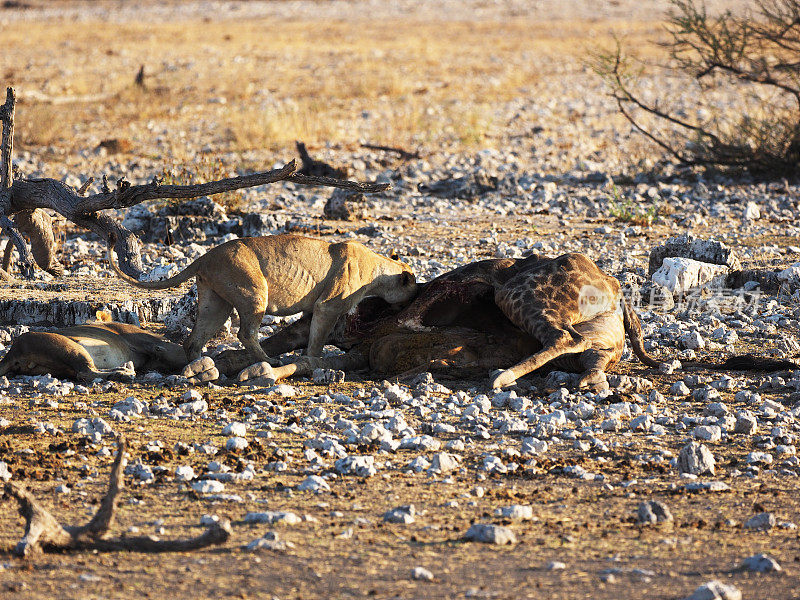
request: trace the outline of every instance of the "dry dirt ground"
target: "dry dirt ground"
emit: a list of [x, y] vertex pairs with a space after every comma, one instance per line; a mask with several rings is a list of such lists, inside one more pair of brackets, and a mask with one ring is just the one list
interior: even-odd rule
[[[706, 401], [668, 396], [671, 384], [694, 372], [718, 380], [719, 374], [701, 370], [664, 375], [626, 361], [617, 372], [648, 378], [667, 399], [654, 402], [656, 411], [675, 417], [663, 435], [599, 429], [605, 405], [626, 401], [648, 407], [648, 397], [624, 390], [598, 403], [598, 413], [584, 422], [606, 445], [578, 451], [569, 437], [554, 437], [540, 457], [519, 457], [520, 435], [492, 433], [486, 441], [459, 428], [462, 406], [448, 407], [449, 392], [428, 395], [438, 421], [399, 402], [392, 404], [419, 434], [432, 432], [433, 422], [454, 425], [434, 435], [441, 442], [466, 441], [459, 469], [448, 475], [415, 473], [406, 465], [431, 451], [401, 450], [387, 454], [372, 446], [348, 447], [352, 454], [373, 454], [380, 466], [375, 477], [330, 476], [330, 492], [315, 494], [294, 489], [311, 473], [331, 475], [333, 459], [322, 469], [304, 458], [304, 442], [341, 416], [353, 419], [353, 408], [319, 401], [319, 395], [381, 396], [385, 384], [353, 377], [332, 387], [291, 381], [298, 395], [288, 398], [253, 390], [197, 388], [209, 404], [206, 416], [174, 420], [160, 417], [111, 422], [108, 409], [127, 396], [178, 403], [185, 391], [135, 384], [57, 398], [28, 387], [0, 396], [0, 460], [67, 524], [85, 520], [104, 490], [114, 444], [108, 436], [97, 444], [70, 430], [77, 419], [101, 416], [131, 441], [131, 457], [155, 468], [155, 481], [144, 484], [129, 476], [114, 531], [177, 537], [198, 534], [203, 514], [231, 519], [234, 533], [226, 545], [197, 552], [158, 555], [78, 552], [14, 558], [10, 550], [22, 534], [22, 522], [10, 502], [0, 505], [0, 598], [617, 598], [680, 599], [713, 578], [737, 586], [746, 599], [800, 598], [800, 510], [796, 465], [743, 476], [755, 437], [731, 435], [707, 444], [717, 458], [717, 475], [700, 477], [728, 484], [725, 492], [690, 492], [670, 461], [692, 437], [672, 425], [684, 414], [702, 415]], [[616, 31], [651, 57], [659, 53], [664, 2], [251, 2], [47, 2], [0, 3], [0, 84], [15, 86], [19, 94], [16, 157], [22, 172], [78, 182], [105, 174], [143, 181], [167, 168], [178, 174], [185, 167], [199, 178], [267, 166], [294, 156], [294, 139], [305, 140], [316, 155], [353, 168], [354, 178], [370, 179], [407, 166], [361, 150], [360, 142], [387, 144], [423, 152], [407, 174], [413, 183], [489, 165], [557, 182], [568, 194], [607, 198], [612, 192], [587, 175], [599, 172], [634, 177], [653, 165], [654, 148], [632, 133], [585, 62], [593, 46], [609, 46]], [[420, 203], [402, 194], [372, 203], [373, 219], [386, 235], [361, 239], [382, 252], [396, 245], [427, 275], [470, 260], [495, 256], [503, 244], [543, 242], [547, 251], [582, 249], [616, 275], [623, 267], [646, 266], [648, 248], [688, 228], [699, 237], [717, 236], [735, 244], [749, 266], [800, 261], [795, 217], [765, 207], [797, 193], [792, 183], [705, 182], [705, 196], [756, 197], [769, 221], [745, 232], [730, 213], [670, 206], [672, 193], [694, 195], [696, 177], [668, 182], [654, 226], [620, 236], [630, 225], [605, 210], [577, 214], [477, 203]], [[117, 299], [127, 292], [103, 270], [59, 287], [24, 285], [0, 289], [0, 299]], [[278, 211], [317, 227], [322, 191], [278, 186], [247, 193], [236, 202]], [[189, 464], [200, 475], [214, 458], [237, 472], [252, 462], [255, 478], [226, 484], [227, 500], [200, 494], [174, 478], [175, 467]], [[225, 451], [224, 424], [251, 420], [258, 401], [274, 426], [248, 432], [245, 451]], [[518, 537], [515, 545], [499, 546], [463, 541], [464, 534], [475, 521], [508, 525]], [[634, 519], [640, 501], [663, 501], [675, 515], [672, 523], [644, 527]], [[245, 524], [248, 511], [291, 511], [302, 519], [294, 525]], [[766, 552], [784, 567], [780, 573], [755, 574], [738, 568], [744, 558]], [[247, 551], [242, 547], [272, 530], [290, 545], [282, 550]], [[773, 512], [779, 525], [766, 532], [743, 529], [742, 523], [758, 512]], [[416, 507], [415, 523], [384, 523], [385, 511], [408, 503]], [[521, 465], [509, 473], [487, 473], [482, 467], [486, 452]], [[516, 504], [533, 506], [533, 520], [511, 520], [495, 515], [496, 509]], [[177, 454], [178, 442], [217, 445], [219, 455]], [[487, 381], [440, 381], [454, 392], [484, 393]], [[366, 224], [329, 221], [325, 236], [337, 240]], [[791, 409], [790, 391], [767, 385], [758, 393]], [[720, 395], [731, 413], [751, 406], [724, 389]], [[604, 478], [579, 480], [562, 470], [575, 464]], [[735, 373], [740, 388], [758, 388], [766, 379]], [[796, 311], [772, 340], [798, 333]], [[527, 389], [532, 378], [518, 392], [550, 404], [547, 393]], [[770, 436], [772, 419], [760, 415], [759, 435]], [[329, 413], [324, 423], [308, 419], [320, 405]], [[416, 566], [430, 570], [433, 580], [413, 579]], [[38, 423], [52, 423], [61, 433], [38, 433]], [[141, 64], [145, 67], [144, 88], [132, 83]], [[656, 351], [664, 359], [678, 351], [674, 344]], [[85, 265], [65, 255], [69, 273]], [[736, 350], [764, 349], [743, 339]], [[164, 249], [145, 249], [146, 260]]]

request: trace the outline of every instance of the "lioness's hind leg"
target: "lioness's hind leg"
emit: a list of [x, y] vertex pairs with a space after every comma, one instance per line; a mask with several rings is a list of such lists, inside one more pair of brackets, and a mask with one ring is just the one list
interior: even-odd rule
[[206, 344], [222, 327], [232, 313], [233, 307], [230, 303], [218, 295], [209, 287], [197, 280], [198, 297], [197, 316], [195, 324], [189, 337], [184, 344], [188, 362], [195, 360], [200, 357], [203, 348]]
[[258, 332], [259, 328], [264, 317], [265, 312], [263, 310], [259, 312], [249, 312], [245, 313], [239, 312], [240, 322], [240, 326], [238, 334], [238, 338], [246, 350], [258, 361], [271, 362], [269, 357], [259, 343]]
[[614, 352], [609, 349], [599, 349], [591, 348], [581, 353], [580, 360], [584, 369], [578, 383], [578, 388], [592, 388], [594, 391], [599, 392], [609, 389], [606, 377], [605, 370], [608, 365], [614, 361]]

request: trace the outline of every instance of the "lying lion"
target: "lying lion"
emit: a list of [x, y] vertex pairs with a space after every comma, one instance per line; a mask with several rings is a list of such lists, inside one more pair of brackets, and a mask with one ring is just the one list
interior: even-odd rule
[[[52, 332], [28, 332], [17, 337], [0, 363], [0, 375], [37, 375], [50, 374], [54, 376], [88, 382], [98, 378], [105, 379], [118, 377], [127, 378], [134, 376], [136, 371], [180, 372], [187, 362], [185, 352], [181, 346], [164, 340], [161, 336], [132, 325], [110, 322], [107, 315], [100, 313], [97, 322], [62, 329]], [[133, 363], [134, 373], [126, 364]]]
[[[493, 370], [502, 370], [493, 383], [511, 370], [515, 378], [544, 367], [581, 373], [578, 386], [602, 389], [605, 385], [605, 370], [615, 366], [624, 351], [626, 331], [635, 353], [649, 367], [660, 364], [644, 351], [640, 320], [620, 294], [618, 282], [603, 273], [586, 256], [571, 254], [552, 259], [540, 258], [484, 260], [460, 267], [420, 287], [420, 295], [400, 314], [374, 300], [365, 301], [337, 323], [330, 341], [347, 353], [325, 358], [304, 357], [294, 363], [271, 369], [262, 364], [262, 374], [278, 379], [292, 375], [310, 375], [314, 368], [351, 370], [368, 368], [378, 376], [393, 376], [428, 370], [444, 372], [453, 377], [465, 378], [484, 377]], [[310, 334], [310, 321], [305, 317], [262, 342], [263, 348], [273, 355], [302, 347]], [[248, 358], [240, 351], [225, 351], [215, 360], [220, 371], [232, 376], [247, 366]], [[559, 322], [570, 343], [553, 342], [551, 333]], [[536, 314], [545, 318], [544, 327], [536, 327]], [[545, 331], [541, 338], [528, 330]], [[523, 329], [517, 323], [532, 323]], [[500, 379], [501, 386], [513, 382]]]
[[391, 304], [407, 302], [416, 294], [416, 283], [414, 275], [408, 266], [396, 260], [380, 256], [357, 242], [330, 243], [312, 238], [288, 234], [283, 235], [237, 239], [213, 248], [175, 276], [159, 282], [140, 282], [122, 272], [113, 257], [113, 244], [109, 244], [108, 259], [111, 266], [123, 280], [137, 287], [153, 290], [174, 287], [196, 275], [198, 298], [197, 321], [184, 346], [189, 361], [199, 358], [203, 347], [221, 328], [235, 307], [240, 319], [239, 339], [250, 356], [251, 361], [268, 361], [269, 357], [258, 342], [258, 330], [265, 314], [284, 316], [300, 313], [311, 315], [307, 354], [312, 357], [320, 356], [323, 347], [337, 320], [348, 312], [366, 297], [377, 296]]

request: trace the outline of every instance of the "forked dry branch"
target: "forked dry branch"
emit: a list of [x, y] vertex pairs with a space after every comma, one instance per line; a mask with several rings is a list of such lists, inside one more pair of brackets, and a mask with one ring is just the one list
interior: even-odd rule
[[[0, 110], [3, 131], [0, 152], [0, 227], [13, 243], [20, 255], [20, 268], [24, 277], [32, 278], [34, 259], [42, 268], [51, 272], [59, 270], [51, 263], [54, 246], [52, 228], [47, 220], [40, 216], [12, 217], [49, 209], [59, 213], [74, 223], [95, 233], [103, 240], [116, 239], [115, 248], [123, 271], [138, 279], [142, 276], [141, 244], [135, 235], [102, 210], [127, 208], [145, 201], [157, 199], [189, 199], [282, 181], [290, 181], [298, 184], [344, 188], [364, 193], [380, 192], [388, 189], [389, 184], [361, 183], [321, 176], [312, 176], [296, 173], [297, 167], [294, 159], [279, 169], [191, 185], [162, 185], [156, 177], [150, 184], [133, 185], [121, 178], [113, 190], [104, 182], [103, 191], [83, 197], [85, 184], [77, 191], [61, 182], [50, 178], [13, 178], [11, 161], [13, 140], [15, 94], [12, 88], [8, 88], [6, 101]], [[23, 219], [28, 226], [26, 230], [34, 244], [45, 244], [31, 253], [21, 233]], [[2, 271], [0, 279], [9, 279], [8, 272]]]
[[231, 528], [229, 521], [223, 520], [211, 524], [202, 535], [193, 538], [170, 540], [161, 540], [148, 536], [127, 537], [111, 539], [104, 538], [112, 524], [119, 494], [124, 486], [123, 470], [125, 463], [124, 455], [128, 445], [123, 437], [119, 437], [117, 455], [111, 470], [108, 490], [93, 518], [83, 526], [62, 526], [54, 516], [38, 502], [32, 494], [23, 487], [13, 482], [6, 483], [4, 498], [13, 498], [19, 504], [19, 512], [26, 522], [24, 535], [14, 549], [14, 554], [24, 557], [38, 551], [86, 550], [150, 552], [175, 552], [190, 551], [224, 543], [229, 539]]

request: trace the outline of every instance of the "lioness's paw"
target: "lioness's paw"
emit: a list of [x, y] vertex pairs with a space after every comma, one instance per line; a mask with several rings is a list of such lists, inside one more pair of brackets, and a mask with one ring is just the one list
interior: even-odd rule
[[494, 376], [492, 380], [491, 385], [493, 389], [498, 389], [512, 384], [516, 381], [516, 377], [512, 370], [505, 370]]
[[241, 371], [237, 376], [237, 380], [240, 384], [247, 385], [258, 385], [269, 386], [274, 384], [277, 378], [271, 365], [266, 362], [260, 362], [249, 366]]
[[134, 380], [136, 376], [134, 365], [132, 361], [128, 361], [123, 365], [114, 369], [109, 377], [110, 380], [121, 382], [130, 382]]
[[201, 357], [191, 362], [183, 368], [181, 375], [187, 379], [195, 377], [204, 372], [210, 371], [215, 368], [215, 362], [209, 357]]
[[312, 373], [312, 382], [320, 384], [339, 383], [345, 381], [346, 376], [344, 371], [331, 369], [315, 368]]

